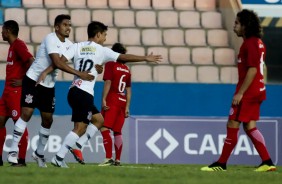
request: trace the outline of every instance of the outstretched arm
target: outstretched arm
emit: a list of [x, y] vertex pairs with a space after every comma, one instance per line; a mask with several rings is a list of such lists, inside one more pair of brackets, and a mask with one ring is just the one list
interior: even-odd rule
[[140, 56], [129, 54], [120, 54], [118, 58], [118, 60], [120, 60], [128, 62], [140, 62], [144, 61], [157, 63], [161, 61], [162, 57], [161, 55], [153, 55], [153, 53], [150, 54], [146, 56]]

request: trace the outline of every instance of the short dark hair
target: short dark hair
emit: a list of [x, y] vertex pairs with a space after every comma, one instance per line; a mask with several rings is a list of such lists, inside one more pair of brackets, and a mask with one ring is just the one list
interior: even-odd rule
[[4, 27], [9, 30], [11, 31], [11, 32], [14, 36], [18, 36], [19, 31], [19, 27], [18, 23], [14, 20], [8, 20], [4, 22], [3, 27]]
[[124, 54], [126, 54], [127, 51], [125, 46], [123, 44], [119, 43], [115, 43], [112, 47], [112, 50], [119, 53]]
[[91, 21], [93, 22], [89, 23], [87, 30], [88, 36], [88, 38], [92, 38], [95, 37], [96, 34], [100, 32], [101, 33], [102, 33], [108, 30], [108, 26], [107, 26], [100, 22], [96, 21]]
[[71, 16], [66, 14], [61, 14], [59, 15], [55, 18], [54, 25], [55, 26], [61, 23], [62, 23], [62, 21], [66, 19], [71, 20]]
[[262, 37], [262, 28], [260, 22], [260, 20], [258, 16], [254, 11], [246, 9], [243, 9], [243, 10], [237, 13], [237, 16], [239, 21], [241, 25], [245, 27], [245, 37], [248, 38], [252, 36], [254, 36], [260, 38]]

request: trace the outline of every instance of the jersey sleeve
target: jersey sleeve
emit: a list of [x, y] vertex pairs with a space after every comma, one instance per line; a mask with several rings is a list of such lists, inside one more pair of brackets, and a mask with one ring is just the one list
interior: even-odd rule
[[45, 39], [44, 42], [45, 40], [46, 49], [48, 54], [56, 53], [59, 54], [59, 49], [56, 47], [61, 47], [58, 45], [57, 44], [56, 40], [54, 36], [51, 35], [53, 34], [49, 34]]
[[26, 62], [31, 58], [34, 56], [29, 52], [27, 47], [25, 43], [22, 41], [18, 41], [14, 48], [14, 52], [16, 53], [17, 57], [19, 57], [21, 61], [25, 63]]
[[109, 62], [105, 64], [105, 68], [103, 78], [104, 81], [108, 80], [112, 80], [113, 76], [113, 74], [114, 62]]
[[69, 60], [73, 59], [77, 49], [76, 50], [77, 46], [77, 43], [73, 44], [72, 44], [68, 50], [64, 53], [62, 54], [67, 58], [65, 59]]
[[104, 56], [103, 63], [105, 63], [111, 61], [117, 61], [118, 57], [119, 57], [120, 53], [115, 52], [109, 48], [105, 47], [103, 47]]
[[260, 61], [261, 54], [259, 48], [259, 43], [255, 41], [251, 40], [249, 40], [249, 41], [246, 48], [248, 49], [247, 54], [248, 52], [247, 61], [247, 66], [250, 67], [254, 67], [258, 65], [259, 65]]

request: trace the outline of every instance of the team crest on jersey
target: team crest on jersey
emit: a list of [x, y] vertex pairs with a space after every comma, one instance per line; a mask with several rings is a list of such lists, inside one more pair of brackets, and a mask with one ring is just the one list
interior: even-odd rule
[[233, 115], [234, 111], [234, 110], [231, 106], [229, 113], [229, 115]]
[[87, 118], [90, 122], [92, 118], [92, 112], [90, 111], [89, 110]]
[[29, 94], [27, 96], [26, 94], [25, 102], [29, 104], [33, 102], [33, 96]]
[[12, 110], [12, 116], [15, 117], [19, 114], [18, 113], [17, 110]]

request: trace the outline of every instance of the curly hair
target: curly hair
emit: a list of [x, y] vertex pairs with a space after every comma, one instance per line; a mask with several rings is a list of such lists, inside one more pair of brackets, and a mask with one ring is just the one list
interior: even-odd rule
[[246, 38], [252, 37], [252, 36], [256, 37], [261, 38], [263, 34], [262, 32], [262, 28], [260, 22], [260, 20], [258, 16], [254, 11], [246, 9], [243, 9], [243, 10], [237, 13], [237, 16], [241, 25], [245, 27], [245, 34], [244, 34]]

